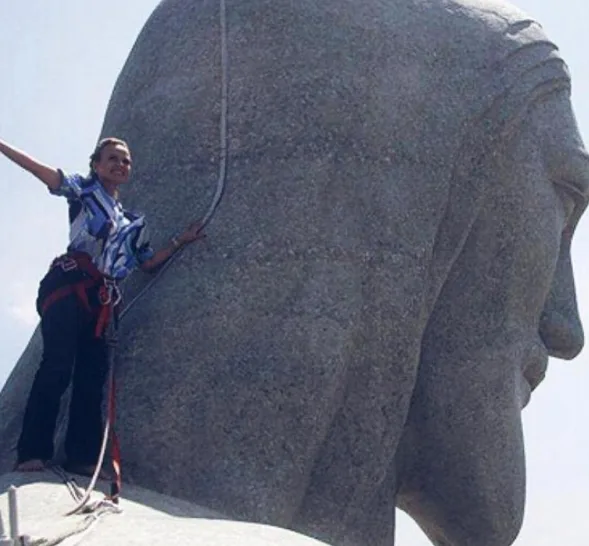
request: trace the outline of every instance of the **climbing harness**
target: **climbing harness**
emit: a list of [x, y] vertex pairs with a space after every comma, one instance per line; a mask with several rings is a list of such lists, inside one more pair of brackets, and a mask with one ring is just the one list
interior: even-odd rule
[[[93, 263], [90, 256], [85, 253], [72, 251], [55, 259], [50, 266], [50, 273], [59, 268], [64, 274], [52, 280], [54, 285], [48, 294], [43, 295], [38, 302], [39, 314], [43, 314], [56, 302], [74, 293], [84, 308], [88, 313], [98, 315], [95, 330], [95, 337], [101, 337], [112, 318], [117, 306], [121, 301], [122, 297], [117, 282], [101, 273]], [[73, 283], [70, 277], [76, 274], [77, 280]]]

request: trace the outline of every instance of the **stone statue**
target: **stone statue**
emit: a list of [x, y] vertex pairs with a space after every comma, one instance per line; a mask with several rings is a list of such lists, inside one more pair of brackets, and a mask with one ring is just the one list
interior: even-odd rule
[[[291, 528], [337, 546], [393, 545], [395, 505], [412, 515], [436, 546], [509, 546], [520, 529], [524, 504], [524, 456], [520, 414], [545, 372], [548, 355], [573, 359], [583, 345], [569, 254], [571, 237], [589, 194], [589, 166], [570, 106], [568, 70], [538, 24], [502, 1], [332, 0], [226, 1], [226, 30], [220, 29], [218, 1], [164, 0], [146, 24], [114, 89], [102, 133], [125, 138], [134, 151], [135, 177], [124, 202], [148, 214], [157, 244], [191, 219], [203, 216], [219, 185], [222, 70], [228, 73], [228, 154], [225, 192], [210, 225], [206, 252], [186, 252], [120, 323], [118, 422], [125, 478], [136, 484], [198, 503], [234, 517]], [[14, 442], [39, 344], [34, 339], [1, 395], [2, 470], [10, 468], [9, 445]], [[126, 289], [129, 299], [146, 281], [138, 276]]]

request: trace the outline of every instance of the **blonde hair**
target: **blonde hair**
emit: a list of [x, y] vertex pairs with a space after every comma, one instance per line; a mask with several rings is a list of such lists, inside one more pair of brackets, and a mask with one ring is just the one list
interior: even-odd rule
[[113, 137], [108, 137], [99, 141], [94, 151], [90, 156], [90, 160], [89, 164], [90, 168], [90, 175], [94, 175], [94, 163], [100, 160], [102, 151], [106, 146], [111, 145], [120, 145], [124, 146], [129, 151], [129, 146], [124, 140]]
[[[100, 160], [102, 151], [106, 146], [111, 145], [123, 145], [129, 152], [129, 147], [126, 141], [118, 138], [112, 137], [106, 137], [108, 138], [101, 139], [96, 146], [95, 150], [93, 152], [90, 156], [89, 167], [90, 167], [89, 178], [95, 175], [94, 163]], [[117, 201], [119, 198], [119, 193], [116, 189], [114, 197]]]

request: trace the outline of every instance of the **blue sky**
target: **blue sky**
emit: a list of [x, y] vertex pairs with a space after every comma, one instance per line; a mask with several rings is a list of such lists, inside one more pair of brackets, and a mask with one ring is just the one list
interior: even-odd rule
[[[3, 0], [0, 4], [0, 138], [17, 145], [45, 162], [72, 171], [86, 171], [88, 156], [96, 142], [109, 96], [115, 80], [142, 25], [158, 2], [154, 0], [104, 0], [97, 2], [86, 0], [27, 0], [15, 1]], [[589, 441], [587, 424], [589, 420], [589, 348], [573, 362], [552, 361], [547, 379], [536, 392], [524, 414], [528, 467], [528, 500], [525, 524], [515, 546], [586, 546], [589, 542], [589, 519], [585, 513], [589, 503]], [[51, 259], [63, 250], [67, 240], [67, 219], [65, 203], [49, 196], [41, 184], [0, 157], [0, 235], [4, 255], [0, 272], [0, 348], [0, 386], [4, 382], [27, 342], [37, 322], [34, 305], [37, 286]], [[568, 62], [573, 78], [573, 103], [585, 142], [589, 144], [589, 100], [589, 72], [587, 24], [589, 13], [587, 0], [520, 0], [515, 3], [541, 22]], [[572, 248], [580, 310], [585, 326], [589, 331], [589, 279], [585, 276], [589, 263], [589, 226], [586, 219], [581, 222]], [[399, 546], [429, 546], [429, 542], [407, 518], [401, 515], [397, 538]]]

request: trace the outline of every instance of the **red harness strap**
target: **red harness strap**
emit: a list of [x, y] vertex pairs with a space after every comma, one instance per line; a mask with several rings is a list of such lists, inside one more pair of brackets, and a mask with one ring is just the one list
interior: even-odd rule
[[[101, 337], [111, 319], [115, 306], [120, 302], [120, 295], [119, 290], [115, 283], [106, 279], [99, 289], [99, 295], [100, 309], [98, 315], [95, 331], [96, 337]], [[113, 295], [115, 299], [113, 301]]]
[[93, 312], [88, 300], [86, 291], [97, 284], [95, 280], [91, 279], [86, 279], [74, 284], [70, 284], [60, 287], [49, 294], [44, 300], [41, 307], [41, 312], [44, 313], [55, 302], [75, 292], [86, 309], [90, 312]]
[[[119, 301], [120, 297], [116, 283], [99, 271], [93, 263], [89, 255], [82, 252], [70, 252], [66, 255], [56, 258], [50, 268], [61, 267], [65, 272], [78, 269], [88, 274], [90, 278], [84, 279], [75, 283], [65, 285], [51, 292], [44, 300], [41, 306], [41, 313], [45, 312], [53, 303], [71, 294], [75, 293], [82, 304], [87, 311], [98, 314], [95, 331], [95, 337], [101, 337], [111, 318], [113, 308]], [[98, 295], [100, 306], [93, 309], [88, 299], [87, 290], [98, 286], [99, 291]], [[113, 293], [117, 295], [113, 302]]]
[[109, 384], [108, 405], [108, 416], [111, 426], [110, 430], [111, 436], [111, 460], [114, 472], [114, 478], [111, 484], [110, 499], [117, 505], [122, 486], [121, 459], [120, 444], [114, 428], [116, 408], [115, 399], [116, 388], [114, 371], [111, 371]]

